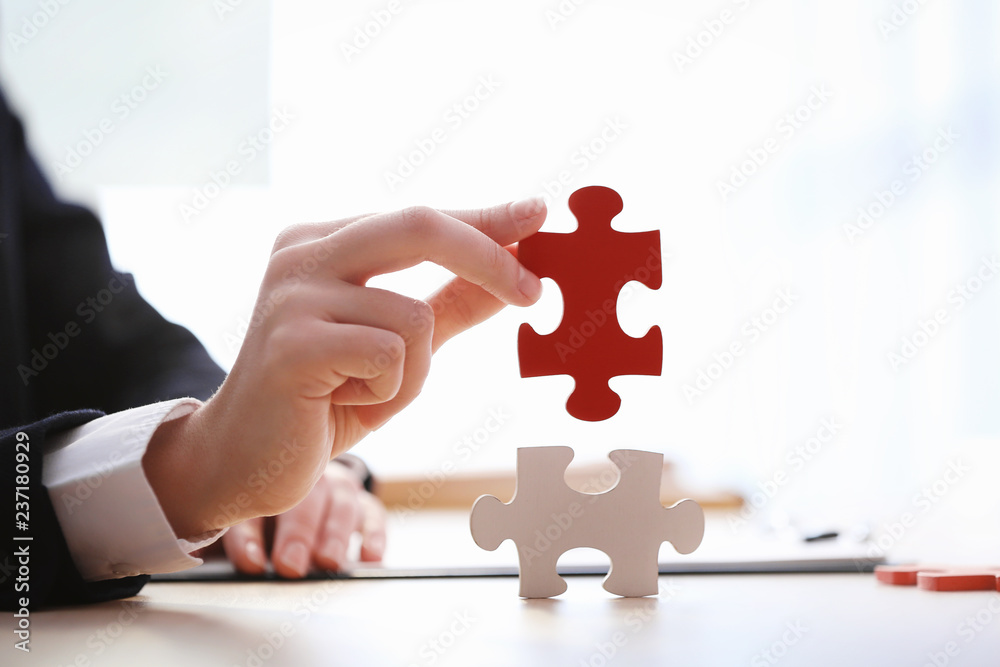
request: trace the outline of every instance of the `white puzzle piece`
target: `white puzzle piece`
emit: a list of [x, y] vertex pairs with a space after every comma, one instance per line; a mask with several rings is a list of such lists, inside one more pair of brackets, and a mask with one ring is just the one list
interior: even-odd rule
[[591, 547], [606, 553], [611, 561], [611, 569], [603, 585], [608, 592], [625, 597], [641, 597], [658, 593], [658, 554], [661, 543], [668, 540], [681, 555], [691, 553], [700, 545], [704, 532], [704, 512], [694, 500], [683, 500], [666, 509], [660, 503], [660, 484], [663, 461], [663, 454], [633, 450], [615, 450], [608, 455], [619, 471], [619, 480], [613, 488], [602, 493], [589, 494], [576, 491], [565, 485], [564, 474], [575, 453], [569, 446], [518, 448], [516, 490], [512, 500], [506, 505], [492, 495], [481, 496], [474, 505], [471, 517], [471, 531], [476, 544], [485, 550], [494, 550], [507, 538], [518, 546], [521, 598], [542, 598], [560, 595], [568, 587], [556, 570], [557, 559], [565, 552], [576, 547]]

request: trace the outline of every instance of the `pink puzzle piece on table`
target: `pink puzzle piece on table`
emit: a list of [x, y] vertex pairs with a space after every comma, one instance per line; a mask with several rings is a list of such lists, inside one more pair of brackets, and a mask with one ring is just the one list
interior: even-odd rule
[[540, 335], [527, 324], [522, 324], [517, 335], [521, 377], [535, 377], [547, 375], [571, 375], [576, 383], [566, 405], [569, 414], [584, 421], [602, 421], [617, 413], [622, 399], [607, 386], [610, 378], [621, 375], [659, 375], [662, 371], [662, 336], [659, 327], [654, 326], [641, 338], [633, 338], [622, 332], [617, 319], [617, 300], [623, 285], [634, 280], [652, 289], [659, 289], [662, 277], [659, 231], [624, 233], [611, 229], [611, 220], [624, 209], [621, 197], [611, 188], [592, 186], [575, 191], [569, 198], [569, 206], [578, 221], [578, 229], [570, 234], [540, 232], [518, 243], [518, 257], [522, 264], [539, 276], [553, 279], [560, 287], [563, 299], [563, 320], [552, 334]]
[[473, 506], [470, 523], [472, 535], [477, 545], [492, 552], [506, 539], [512, 539], [518, 548], [521, 597], [542, 598], [560, 595], [568, 588], [556, 568], [559, 557], [568, 550], [580, 547], [591, 547], [604, 552], [611, 559], [611, 567], [603, 586], [610, 593], [627, 597], [654, 595], [658, 592], [658, 554], [661, 543], [668, 540], [681, 555], [691, 553], [700, 545], [704, 532], [704, 513], [697, 503], [687, 498], [666, 509], [660, 504], [660, 487], [663, 463], [663, 454], [633, 450], [615, 450], [608, 455], [619, 471], [619, 480], [611, 490], [596, 494], [578, 492], [565, 484], [565, 472], [575, 453], [569, 446], [518, 448], [516, 490], [512, 500], [505, 504], [492, 495], [481, 496]]
[[1000, 590], [1000, 567], [979, 567], [936, 565], [917, 565], [889, 566], [881, 565], [875, 567], [875, 574], [878, 581], [892, 585], [911, 586], [915, 585], [922, 589], [936, 591]]

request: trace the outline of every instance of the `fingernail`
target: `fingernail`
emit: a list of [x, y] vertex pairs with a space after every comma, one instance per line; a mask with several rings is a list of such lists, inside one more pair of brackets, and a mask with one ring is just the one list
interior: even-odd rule
[[303, 576], [307, 573], [310, 562], [309, 552], [304, 544], [300, 542], [293, 542], [284, 549], [282, 555], [282, 562], [286, 568], [290, 570], [298, 576]]
[[336, 563], [339, 565], [343, 565], [346, 558], [346, 548], [343, 542], [335, 538], [329, 538], [324, 544], [320, 552], [325, 559]]
[[370, 552], [374, 554], [378, 554], [380, 556], [385, 552], [385, 538], [381, 535], [373, 535], [368, 540], [367, 547]]
[[520, 269], [518, 287], [521, 293], [532, 302], [536, 301], [540, 298], [542, 291], [542, 285], [540, 279], [522, 266]]
[[266, 560], [260, 545], [257, 541], [251, 540], [246, 543], [245, 550], [245, 554], [248, 560], [254, 565], [262, 569], [266, 568]]
[[515, 202], [511, 206], [511, 212], [515, 216], [522, 219], [531, 217], [540, 213], [544, 206], [544, 200], [542, 196], [535, 196]]

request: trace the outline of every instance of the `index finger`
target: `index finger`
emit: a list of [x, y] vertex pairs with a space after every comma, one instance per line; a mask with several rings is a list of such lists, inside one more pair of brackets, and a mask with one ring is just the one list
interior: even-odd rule
[[[544, 200], [541, 195], [517, 201], [480, 209], [440, 210], [444, 214], [464, 222], [478, 229], [501, 245], [509, 245], [529, 235], [540, 228], [545, 219], [547, 212]], [[334, 221], [297, 224], [282, 231], [275, 244], [275, 250], [323, 238], [359, 221], [377, 215], [377, 213], [366, 213]]]
[[507, 246], [521, 240], [538, 230], [544, 222], [547, 212], [544, 200], [541, 195], [515, 202], [511, 202], [484, 209], [442, 210], [444, 214], [467, 223], [485, 234], [502, 246]]
[[[444, 213], [427, 207], [415, 207], [392, 213], [370, 217], [340, 230], [330, 237], [314, 243], [328, 244], [330, 257], [327, 265], [340, 279], [363, 285], [373, 276], [396, 271], [427, 261], [436, 263], [474, 284], [478, 285], [506, 303], [526, 305], [536, 302], [541, 293], [541, 284], [537, 276], [525, 268], [493, 238], [473, 225]], [[514, 213], [479, 216], [477, 222], [499, 238], [516, 240], [536, 231], [543, 219], [537, 210], [532, 210], [527, 219], [521, 219]]]

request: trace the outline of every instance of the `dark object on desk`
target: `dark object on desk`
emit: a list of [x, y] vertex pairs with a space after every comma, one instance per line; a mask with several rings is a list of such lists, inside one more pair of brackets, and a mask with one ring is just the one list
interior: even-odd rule
[[[885, 559], [820, 558], [777, 561], [733, 561], [727, 562], [693, 561], [662, 563], [658, 566], [660, 575], [730, 574], [870, 573]], [[517, 566], [472, 566], [441, 568], [388, 568], [376, 566], [360, 566], [344, 572], [311, 572], [306, 580], [343, 579], [351, 580], [374, 579], [459, 578], [490, 577], [518, 577]], [[245, 575], [237, 572], [228, 561], [212, 561], [194, 569], [175, 573], [153, 575], [153, 582], [223, 582], [268, 580], [287, 581], [270, 572], [262, 577]], [[605, 576], [608, 572], [608, 565], [592, 565], [559, 566], [556, 571], [563, 576]]]
[[808, 542], [814, 542], [839, 538], [839, 532], [835, 531], [829, 531], [821, 533], [803, 536], [803, 541]]

